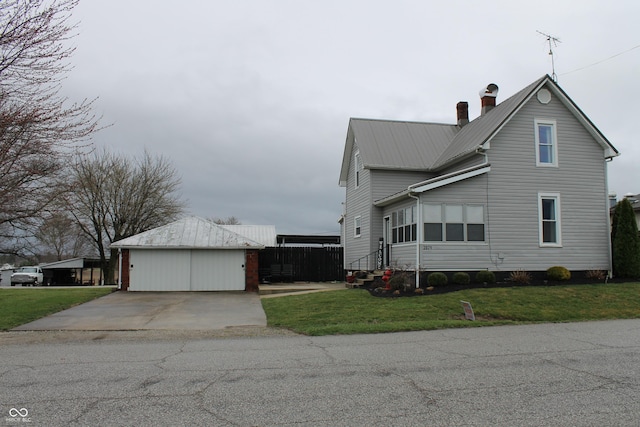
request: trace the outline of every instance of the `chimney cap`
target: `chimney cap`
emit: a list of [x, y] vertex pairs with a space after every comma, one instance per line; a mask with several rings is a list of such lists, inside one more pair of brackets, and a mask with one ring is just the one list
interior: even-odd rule
[[479, 92], [479, 94], [481, 98], [488, 97], [496, 98], [498, 93], [499, 88], [498, 88], [497, 84], [491, 83], [484, 88]]

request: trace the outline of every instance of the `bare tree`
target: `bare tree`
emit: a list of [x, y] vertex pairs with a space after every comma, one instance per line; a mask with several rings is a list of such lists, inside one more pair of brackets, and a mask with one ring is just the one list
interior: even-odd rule
[[0, 253], [19, 253], [21, 248], [15, 244], [17, 239], [33, 233], [34, 222], [60, 194], [61, 189], [53, 184], [72, 154], [85, 147], [88, 137], [98, 129], [98, 120], [92, 113], [92, 100], [74, 104], [61, 94], [61, 83], [70, 68], [68, 61], [75, 48], [69, 47], [75, 26], [68, 23], [72, 9], [77, 5], [78, 0], [1, 0], [0, 5]]
[[38, 248], [40, 253], [53, 254], [55, 259], [59, 261], [66, 257], [78, 257], [88, 255], [92, 248], [91, 243], [87, 237], [80, 228], [73, 217], [62, 211], [58, 211], [53, 213], [46, 218], [38, 229], [35, 236], [38, 243]]
[[106, 283], [114, 283], [114, 273], [117, 262], [117, 250], [108, 250], [111, 243], [173, 221], [184, 211], [184, 204], [180, 199], [178, 193], [180, 182], [177, 172], [166, 158], [150, 155], [146, 150], [140, 159], [132, 159], [108, 152], [106, 149], [87, 156], [81, 156], [73, 165], [74, 172], [68, 202], [71, 211], [84, 233], [89, 236], [99, 254]]
[[240, 221], [237, 217], [233, 216], [229, 216], [229, 217], [222, 219], [224, 218], [210, 218], [210, 220], [217, 224], [222, 225], [241, 225]]

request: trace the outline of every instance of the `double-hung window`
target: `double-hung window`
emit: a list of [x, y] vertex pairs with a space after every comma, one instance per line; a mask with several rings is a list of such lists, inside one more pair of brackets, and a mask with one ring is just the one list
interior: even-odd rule
[[392, 242], [394, 243], [413, 242], [417, 240], [417, 213], [416, 206], [413, 206], [392, 212], [391, 216], [392, 236]]
[[539, 193], [538, 197], [539, 211], [539, 236], [540, 246], [550, 246], [557, 247], [562, 245], [561, 240], [560, 202], [560, 195], [557, 193]]
[[536, 161], [537, 166], [558, 167], [557, 150], [557, 141], [556, 122], [553, 120], [548, 120], [536, 119], [535, 124]]
[[361, 216], [356, 216], [354, 219], [354, 237], [360, 237], [361, 235]]
[[424, 241], [429, 242], [485, 242], [485, 230], [484, 205], [448, 204], [423, 204], [424, 231]]

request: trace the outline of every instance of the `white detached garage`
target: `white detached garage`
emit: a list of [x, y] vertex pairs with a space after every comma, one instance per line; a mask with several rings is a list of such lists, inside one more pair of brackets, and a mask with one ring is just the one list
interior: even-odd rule
[[199, 217], [188, 217], [113, 243], [110, 248], [118, 248], [120, 255], [120, 286], [122, 290], [137, 291], [235, 291], [239, 290], [258, 291], [258, 250], [263, 249], [263, 245], [213, 222]]

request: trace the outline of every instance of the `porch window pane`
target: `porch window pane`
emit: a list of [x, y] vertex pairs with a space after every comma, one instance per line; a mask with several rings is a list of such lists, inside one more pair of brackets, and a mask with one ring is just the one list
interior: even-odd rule
[[446, 241], [464, 241], [464, 229], [463, 224], [454, 224], [446, 223]]
[[430, 222], [426, 222], [424, 225], [424, 239], [428, 242], [442, 242], [442, 224]]
[[467, 240], [470, 241], [483, 241], [485, 240], [484, 235], [484, 224], [468, 224], [467, 227]]
[[447, 223], [463, 223], [463, 205], [445, 205], [445, 217]]
[[484, 217], [483, 206], [467, 205], [466, 207], [467, 219], [467, 223], [474, 224], [484, 224]]
[[423, 205], [424, 221], [430, 223], [438, 223], [442, 222], [442, 212], [441, 205], [428, 204]]
[[424, 235], [425, 241], [443, 241], [442, 225], [441, 223], [424, 223]]

